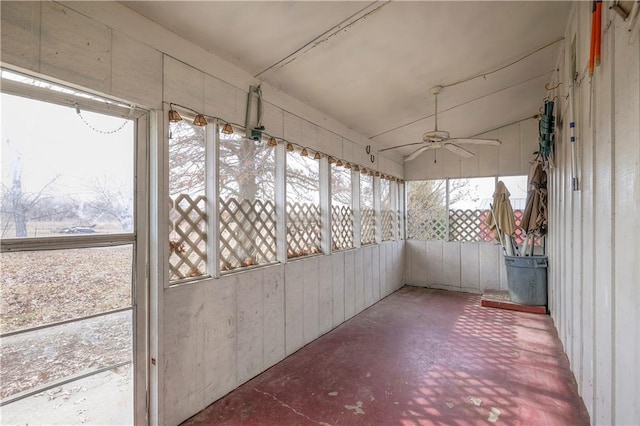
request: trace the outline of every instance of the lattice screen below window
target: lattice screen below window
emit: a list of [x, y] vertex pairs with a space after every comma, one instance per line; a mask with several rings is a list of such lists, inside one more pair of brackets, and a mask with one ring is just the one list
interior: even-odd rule
[[194, 199], [185, 194], [181, 194], [171, 201], [170, 218], [170, 251], [169, 262], [170, 282], [185, 278], [207, 275], [207, 236], [206, 231], [207, 227], [206, 200], [205, 196], [199, 196]]
[[[450, 210], [449, 214], [450, 228], [450, 241], [480, 242], [490, 242], [494, 241], [493, 233], [490, 229], [490, 225], [488, 219], [490, 210]], [[524, 237], [524, 232], [520, 226], [523, 213], [522, 210], [514, 210], [515, 228], [514, 239], [517, 244], [522, 244]]]
[[426, 240], [446, 240], [446, 218], [438, 218], [426, 217], [409, 212], [407, 216], [407, 238], [411, 239]]
[[385, 241], [393, 240], [393, 210], [383, 210], [381, 219], [382, 233], [382, 240]]
[[365, 208], [361, 210], [361, 245], [371, 244], [375, 244], [375, 213], [374, 209]]
[[352, 248], [354, 244], [353, 241], [353, 212], [351, 207], [334, 205], [332, 208], [332, 250], [342, 250]]
[[[516, 244], [520, 244], [524, 241], [525, 237], [525, 233], [521, 226], [522, 219], [524, 212], [521, 210], [514, 210], [515, 224], [516, 226], [514, 239]], [[537, 246], [540, 246], [542, 243], [540, 238], [536, 238], [533, 243]]]
[[[483, 222], [483, 215], [485, 220], [487, 216], [482, 214], [485, 212], [480, 210], [449, 210], [449, 217], [450, 241], [459, 241], [474, 242], [481, 241], [487, 237], [487, 233], [489, 229], [488, 225]], [[489, 240], [491, 239], [491, 235], [489, 233]]]
[[221, 271], [225, 271], [243, 267], [274, 262], [277, 258], [276, 251], [276, 223], [275, 204], [271, 201], [256, 200], [252, 201], [246, 200], [240, 201], [234, 198], [226, 200], [220, 200], [220, 253]]
[[403, 221], [402, 215], [400, 210], [399, 209], [396, 213], [397, 221], [396, 219], [398, 241], [399, 240], [405, 240]]
[[306, 203], [287, 203], [287, 258], [292, 258], [322, 253], [321, 246], [321, 221], [320, 208], [318, 205]]

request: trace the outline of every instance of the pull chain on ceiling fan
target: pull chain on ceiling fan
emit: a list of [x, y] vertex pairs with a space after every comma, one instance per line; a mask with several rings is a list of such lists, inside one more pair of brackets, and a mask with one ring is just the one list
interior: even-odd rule
[[408, 143], [388, 148], [382, 149], [379, 152], [410, 146], [421, 145], [418, 149], [405, 158], [405, 162], [412, 161], [427, 150], [444, 148], [453, 153], [463, 158], [470, 158], [476, 156], [472, 152], [458, 145], [459, 144], [487, 145], [490, 146], [500, 146], [501, 142], [496, 139], [470, 138], [451, 138], [448, 131], [438, 130], [438, 94], [442, 91], [443, 86], [434, 86], [431, 91], [435, 98], [435, 127], [434, 131], [425, 133], [422, 138], [421, 142]]

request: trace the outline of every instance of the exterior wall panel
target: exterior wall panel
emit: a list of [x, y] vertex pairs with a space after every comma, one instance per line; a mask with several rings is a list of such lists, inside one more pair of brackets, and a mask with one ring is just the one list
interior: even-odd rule
[[[550, 273], [551, 314], [557, 326], [578, 383], [578, 388], [594, 424], [637, 424], [640, 418], [639, 378], [640, 372], [637, 361], [640, 350], [640, 322], [638, 316], [640, 294], [638, 290], [639, 262], [639, 243], [635, 236], [640, 228], [638, 216], [640, 199], [640, 41], [629, 36], [626, 22], [607, 8], [603, 8], [602, 59], [591, 80], [580, 76], [575, 92], [575, 110], [580, 192], [571, 191], [571, 152], [568, 145], [559, 149], [550, 190], [551, 226], [562, 229], [552, 229], [549, 242], [552, 247]], [[565, 34], [567, 41], [576, 37], [578, 69], [582, 70], [588, 60], [591, 20], [590, 4], [576, 3]], [[561, 64], [569, 57], [566, 51], [559, 61], [562, 81], [570, 81], [569, 70]], [[561, 97], [559, 108], [566, 112], [566, 103]], [[561, 138], [568, 140], [566, 130]]]

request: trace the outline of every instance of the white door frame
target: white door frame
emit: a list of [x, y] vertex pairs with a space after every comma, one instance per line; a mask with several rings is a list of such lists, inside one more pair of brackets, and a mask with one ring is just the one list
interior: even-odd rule
[[[95, 95], [95, 99], [79, 97], [45, 88], [34, 87], [29, 84], [2, 79], [2, 92], [45, 102], [68, 106], [78, 105], [83, 110], [124, 117], [133, 120], [135, 124], [134, 140], [135, 194], [134, 220], [135, 224], [133, 235], [127, 233], [107, 235], [39, 238], [13, 238], [0, 241], [0, 252], [13, 251], [101, 247], [125, 244], [134, 244], [134, 256], [132, 268], [132, 292], [133, 348], [132, 361], [134, 374], [133, 395], [133, 419], [135, 424], [149, 424], [148, 412], [149, 408], [148, 394], [149, 382], [148, 356], [149, 352], [149, 235], [149, 163], [150, 159], [149, 150], [150, 129], [153, 121], [149, 111], [135, 107], [124, 107], [120, 99], [110, 103], [101, 102], [97, 99], [110, 100], [102, 95]], [[3, 70], [68, 88], [79, 93], [92, 94], [84, 89], [76, 89], [71, 85], [47, 77], [35, 76], [31, 77], [31, 73], [8, 66], [3, 66]]]

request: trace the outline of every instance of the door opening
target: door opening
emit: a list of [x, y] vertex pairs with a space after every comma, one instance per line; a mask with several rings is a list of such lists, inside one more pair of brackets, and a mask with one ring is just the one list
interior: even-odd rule
[[0, 398], [3, 424], [136, 424], [136, 406], [145, 404], [146, 377], [145, 366], [136, 362], [146, 350], [146, 305], [145, 242], [138, 231], [144, 224], [145, 200], [139, 198], [146, 180], [142, 157], [146, 155], [146, 113], [112, 101], [2, 69], [2, 175], [0, 286], [2, 300], [0, 304], [0, 374], [4, 378]]

